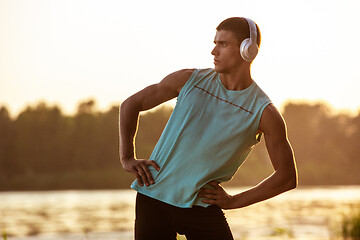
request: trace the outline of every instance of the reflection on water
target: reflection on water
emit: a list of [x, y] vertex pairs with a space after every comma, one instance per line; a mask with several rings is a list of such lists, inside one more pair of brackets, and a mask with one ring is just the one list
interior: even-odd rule
[[[30, 192], [0, 193], [0, 211], [1, 215], [0, 222], [0, 228], [5, 228], [8, 235], [20, 236], [24, 236], [28, 235], [32, 236], [45, 233], [59, 233], [70, 236], [68, 233], [75, 233], [84, 239], [84, 236], [92, 234], [89, 232], [115, 232], [130, 231], [132, 225], [134, 220], [134, 195], [133, 191], [56, 191], [52, 192]], [[54, 240], [60, 238], [50, 238]], [[15, 238], [18, 239], [26, 239], [24, 238]]]
[[[133, 239], [133, 230], [135, 191], [129, 190], [104, 191], [63, 191], [41, 192], [0, 192], [0, 231], [6, 231], [10, 240], [28, 240], [38, 239], [45, 240], [76, 239], [111, 239], [115, 240]], [[352, 208], [360, 206], [360, 186], [352, 186], [350, 187], [306, 188], [300, 188], [261, 203], [241, 209], [225, 211], [228, 220], [236, 239], [256, 239], [260, 240], [271, 239], [304, 239], [313, 240], [330, 239], [337, 231], [342, 216]], [[242, 191], [246, 188], [229, 189], [230, 194]]]

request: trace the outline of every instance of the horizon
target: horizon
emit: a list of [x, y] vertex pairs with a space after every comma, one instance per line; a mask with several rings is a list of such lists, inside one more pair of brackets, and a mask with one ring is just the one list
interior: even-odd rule
[[[58, 108], [63, 116], [72, 116], [76, 115], [78, 108], [81, 103], [85, 103], [89, 101], [94, 101], [93, 111], [103, 113], [110, 111], [114, 107], [119, 107], [122, 102], [114, 102], [110, 103], [106, 106], [99, 106], [98, 102], [96, 98], [85, 98], [87, 99], [82, 99], [77, 102], [76, 106], [74, 106], [73, 111], [68, 111], [59, 103], [51, 103], [44, 100], [40, 100], [36, 102], [25, 104], [18, 112], [14, 112], [5, 104], [0, 104], [0, 109], [4, 107], [8, 111], [9, 115], [12, 119], [16, 119], [20, 114], [24, 112], [28, 109], [34, 109], [43, 104], [48, 108]], [[311, 106], [320, 105], [326, 107], [330, 115], [340, 115], [344, 114], [351, 117], [355, 117], [360, 115], [360, 107], [356, 109], [342, 108], [337, 108], [329, 103], [323, 100], [317, 100], [295, 99], [288, 99], [283, 102], [280, 106], [276, 106], [279, 110], [279, 111], [283, 113], [286, 106], [290, 104], [300, 105], [303, 104]], [[174, 99], [163, 103], [153, 108], [146, 111], [141, 112], [140, 114], [145, 114], [148, 112], [152, 112], [162, 107], [174, 108], [176, 103]]]

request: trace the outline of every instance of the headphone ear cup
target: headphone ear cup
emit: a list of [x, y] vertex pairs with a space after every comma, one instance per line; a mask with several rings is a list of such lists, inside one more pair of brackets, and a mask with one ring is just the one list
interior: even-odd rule
[[247, 39], [244, 39], [240, 46], [240, 52], [241, 56], [245, 61], [250, 62], [255, 58], [258, 52], [258, 47], [256, 43], [252, 43], [250, 38], [245, 38]]
[[250, 38], [247, 38], [243, 40], [240, 46], [240, 54], [242, 58], [246, 61], [247, 61], [248, 57], [247, 55], [249, 42], [250, 42]]
[[[240, 53], [242, 57], [245, 61], [250, 62], [254, 59], [257, 53], [257, 48], [252, 43], [251, 45], [251, 40], [250, 38], [245, 38], [241, 44], [240, 49]], [[255, 52], [256, 50], [256, 54]]]

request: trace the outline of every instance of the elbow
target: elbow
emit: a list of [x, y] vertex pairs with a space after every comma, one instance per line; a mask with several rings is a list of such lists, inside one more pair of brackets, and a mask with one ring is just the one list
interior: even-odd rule
[[292, 179], [289, 184], [288, 183], [289, 189], [287, 190], [291, 190], [297, 188], [298, 184], [297, 177], [296, 179]]
[[279, 177], [279, 190], [282, 192], [290, 191], [290, 190], [294, 189], [298, 186], [298, 182], [297, 173], [296, 169], [290, 169], [292, 170], [287, 169], [286, 171], [285, 169], [282, 171], [277, 171], [277, 173]]
[[123, 116], [127, 114], [125, 114], [127, 107], [127, 105], [128, 103], [126, 99], [124, 102], [123, 101], [119, 107], [119, 117], [118, 115], [119, 119], [119, 128], [120, 126], [122, 116], [123, 114]]
[[120, 112], [124, 111], [130, 103], [129, 98], [127, 99], [121, 103], [120, 108]]
[[119, 110], [119, 112], [120, 114], [131, 111], [136, 111], [140, 112], [140, 104], [139, 104], [131, 97], [130, 97], [125, 100], [125, 101], [121, 103]]
[[289, 174], [286, 185], [287, 189], [287, 190], [291, 190], [297, 188], [298, 184], [298, 177], [296, 169], [295, 168], [292, 172], [291, 170], [291, 174]]

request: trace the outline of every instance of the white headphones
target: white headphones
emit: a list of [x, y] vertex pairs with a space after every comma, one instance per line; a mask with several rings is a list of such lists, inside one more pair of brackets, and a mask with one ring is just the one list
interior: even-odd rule
[[250, 34], [250, 38], [247, 38], [243, 40], [240, 46], [240, 52], [241, 56], [245, 61], [250, 62], [255, 58], [258, 52], [257, 37], [257, 29], [255, 24], [251, 19], [245, 18], [244, 19], [248, 22], [249, 26]]

